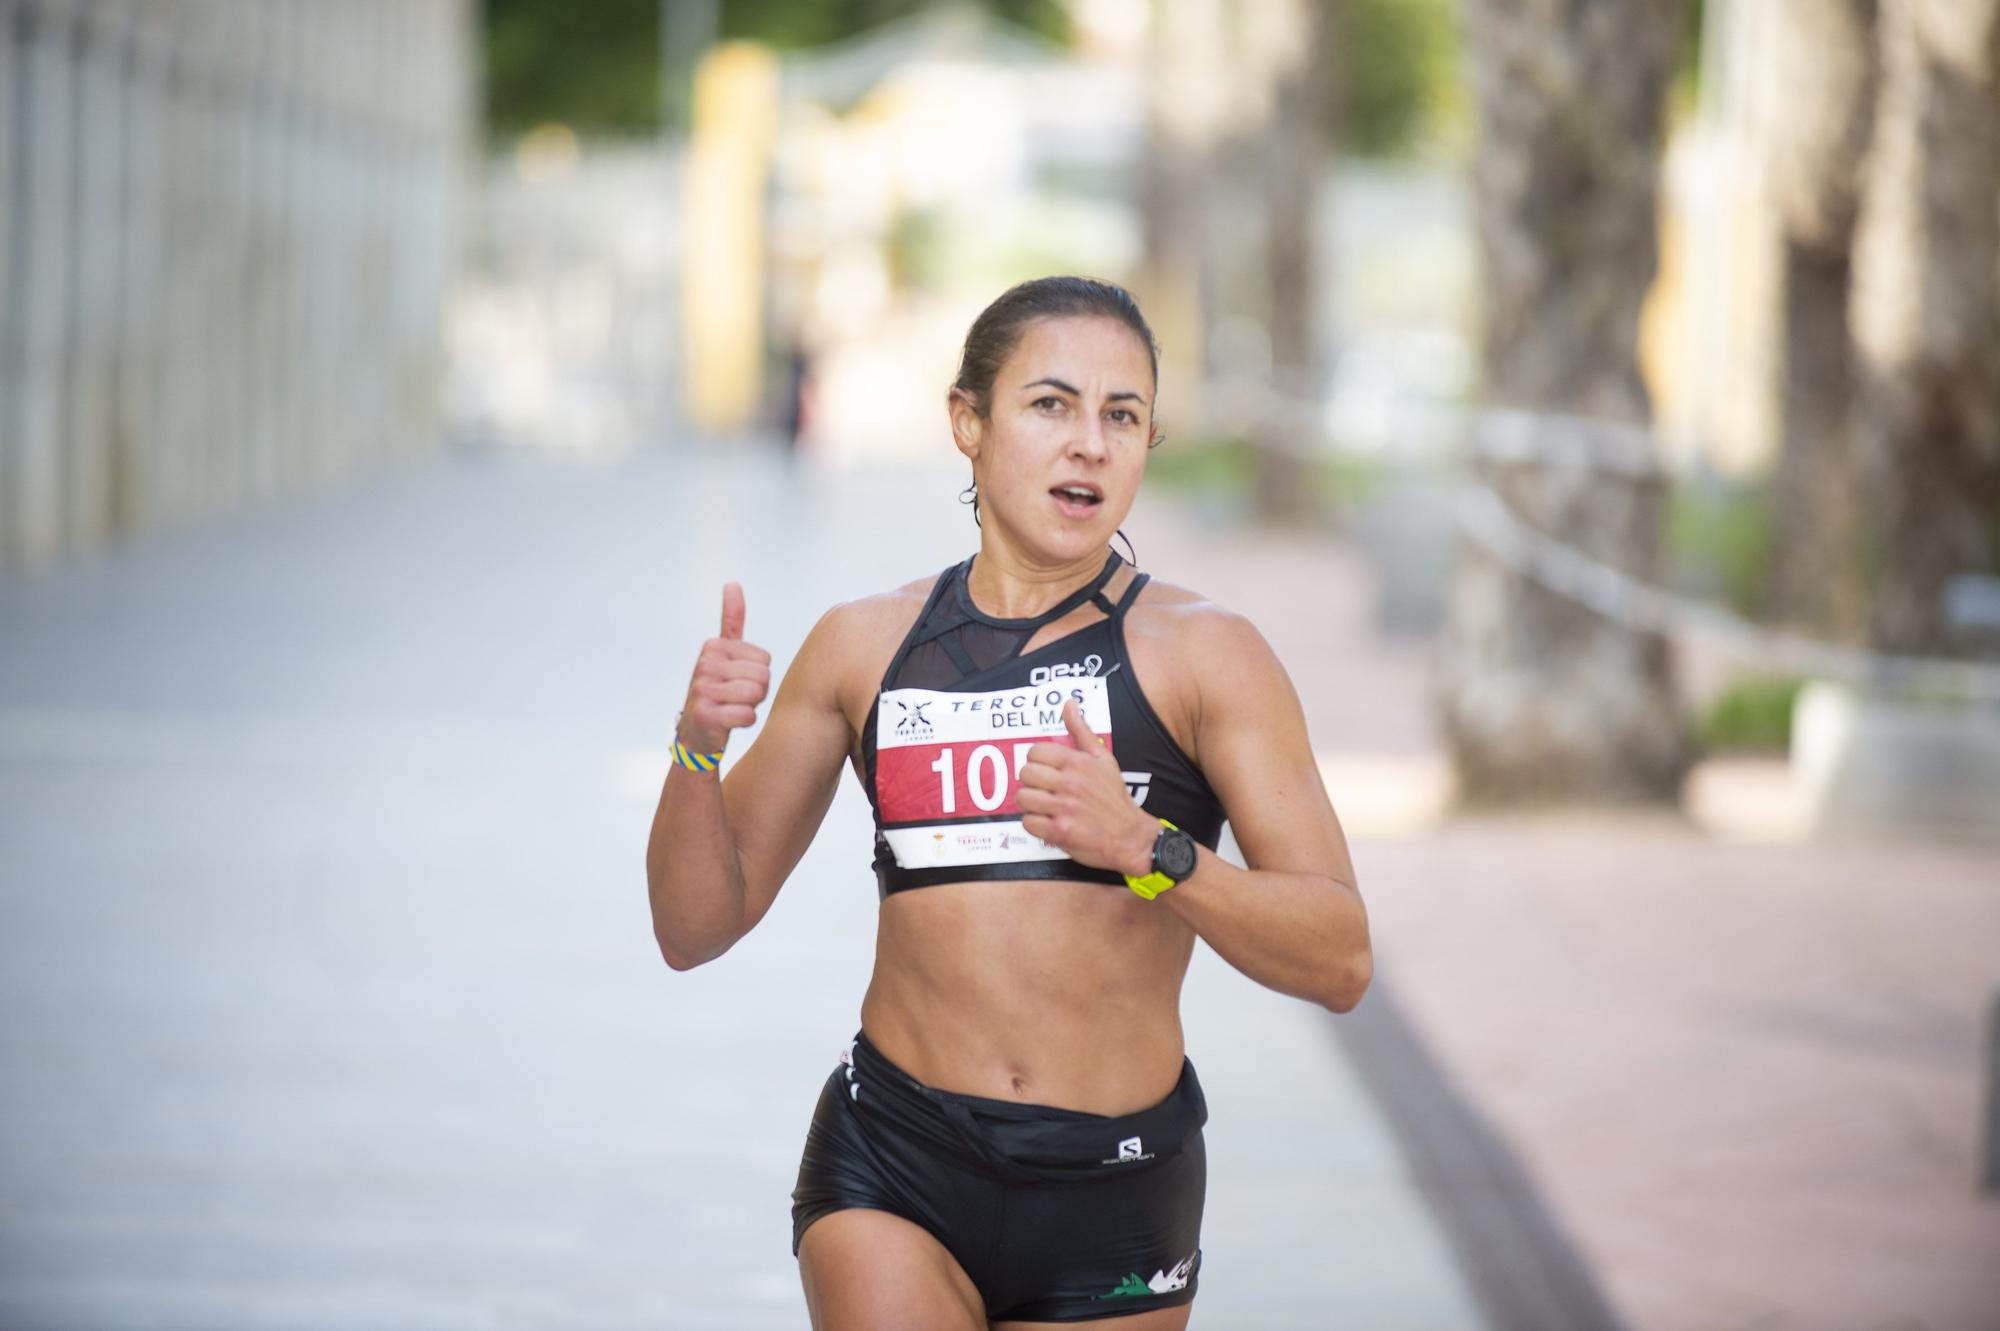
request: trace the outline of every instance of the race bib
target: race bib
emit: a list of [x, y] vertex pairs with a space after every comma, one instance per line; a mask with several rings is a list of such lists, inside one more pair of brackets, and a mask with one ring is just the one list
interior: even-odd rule
[[1109, 745], [1113, 741], [1106, 679], [1078, 678], [1001, 691], [972, 693], [910, 688], [883, 691], [878, 702], [876, 794], [884, 834], [900, 867], [909, 868], [1066, 859], [1066, 853], [1023, 831], [1017, 799], [1020, 772], [1034, 743], [1056, 743], [1075, 748], [1061, 717], [1064, 701], [1074, 698], [1081, 706], [1085, 723]]

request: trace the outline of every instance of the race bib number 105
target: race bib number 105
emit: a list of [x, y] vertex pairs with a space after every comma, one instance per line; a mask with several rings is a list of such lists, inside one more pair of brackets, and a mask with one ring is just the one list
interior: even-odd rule
[[909, 688], [882, 692], [878, 706], [876, 794], [885, 834], [901, 866], [912, 867], [1067, 858], [1022, 829], [1017, 798], [1019, 775], [1033, 744], [1052, 742], [1074, 747], [1061, 718], [1064, 701], [1075, 697], [1091, 730], [1112, 744], [1107, 680], [1082, 678], [989, 693], [965, 693]]

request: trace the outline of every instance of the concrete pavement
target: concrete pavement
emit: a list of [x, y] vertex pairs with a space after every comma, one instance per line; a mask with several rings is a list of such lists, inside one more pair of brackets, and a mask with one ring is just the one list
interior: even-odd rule
[[[775, 460], [647, 457], [612, 463], [447, 454], [355, 492], [291, 504], [38, 579], [0, 581], [0, 915], [0, 1326], [27, 1328], [776, 1328], [806, 1324], [788, 1241], [787, 1195], [818, 1082], [853, 1029], [872, 954], [866, 801], [846, 782], [814, 847], [761, 927], [718, 963], [678, 976], [658, 962], [648, 931], [641, 860], [673, 712], [728, 577], [746, 586], [749, 636], [783, 663], [827, 604], [944, 566], [973, 547], [957, 471], [786, 477]], [[1486, 1326], [1439, 1218], [1326, 1015], [1257, 988], [1201, 949], [1187, 988], [1188, 1043], [1211, 1095], [1211, 1176], [1198, 1326], [1442, 1331]], [[1195, 574], [1167, 558], [1187, 521], [1150, 496], [1130, 526], [1143, 566], [1242, 604], [1225, 569]], [[1315, 710], [1421, 748], [1420, 728], [1347, 698], [1286, 656]]]

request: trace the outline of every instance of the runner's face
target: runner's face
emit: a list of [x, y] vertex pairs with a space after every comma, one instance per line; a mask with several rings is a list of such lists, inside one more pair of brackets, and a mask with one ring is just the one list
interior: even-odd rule
[[[1105, 547], [1130, 510], [1144, 469], [1152, 427], [1153, 376], [1149, 354], [1138, 335], [1121, 321], [1097, 317], [1043, 318], [1028, 324], [1017, 347], [996, 376], [987, 420], [958, 423], [976, 426], [978, 448], [974, 461], [983, 521], [1054, 560], [1079, 559]], [[1095, 489], [1095, 502], [1056, 493], [1065, 484]]]

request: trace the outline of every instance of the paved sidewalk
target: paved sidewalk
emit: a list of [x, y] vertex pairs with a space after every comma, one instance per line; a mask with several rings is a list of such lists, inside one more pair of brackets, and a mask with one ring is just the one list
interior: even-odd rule
[[[852, 1032], [873, 949], [866, 803], [849, 782], [772, 916], [724, 960], [682, 976], [659, 964], [648, 930], [641, 860], [671, 717], [727, 577], [746, 585], [749, 635], [783, 661], [826, 605], [962, 558], [973, 536], [957, 473], [783, 477], [771, 460], [597, 463], [450, 455], [353, 492], [249, 517], [46, 578], [0, 582], [0, 1117], [0, 1326], [30, 1328], [794, 1328], [806, 1324], [788, 1241], [787, 1194], [822, 1071]], [[1258, 989], [1201, 949], [1186, 992], [1190, 1046], [1211, 1095], [1211, 1182], [1198, 1327], [1453, 1331], [1487, 1325], [1417, 1174], [1328, 1015]], [[1231, 599], [1237, 570], [1182, 562], [1186, 520], [1149, 500], [1131, 528], [1145, 566]], [[1370, 751], [1405, 742], [1320, 666], [1288, 657], [1318, 717]], [[1283, 581], [1239, 598], [1262, 622]]]

